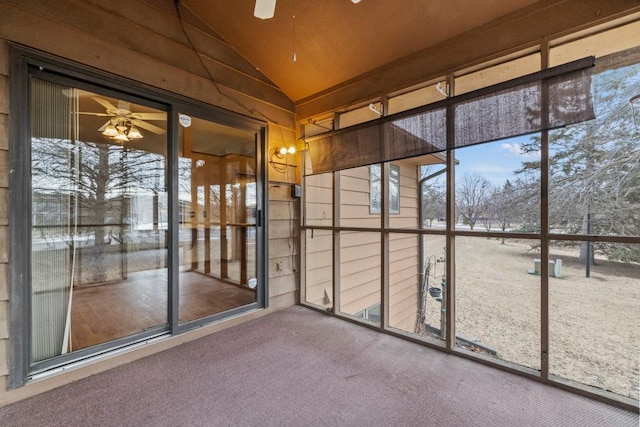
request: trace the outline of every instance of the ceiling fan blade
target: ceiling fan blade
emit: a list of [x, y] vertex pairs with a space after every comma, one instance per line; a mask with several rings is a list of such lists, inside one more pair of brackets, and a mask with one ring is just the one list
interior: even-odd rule
[[148, 112], [150, 113], [132, 113], [131, 112], [130, 117], [134, 119], [147, 120], [166, 120], [167, 115], [163, 112], [155, 113]]
[[116, 107], [107, 100], [102, 98], [96, 97], [92, 97], [92, 99], [101, 105], [107, 110], [117, 110]]
[[102, 126], [97, 130], [101, 132], [105, 130], [107, 126], [111, 123], [111, 120], [108, 121]]
[[256, 0], [254, 11], [254, 16], [261, 19], [268, 19], [273, 18], [274, 14], [275, 14], [276, 0]]
[[152, 124], [144, 122], [145, 121], [139, 120], [131, 120], [132, 123], [139, 127], [147, 130], [157, 134], [162, 134], [166, 132], [166, 130]]
[[78, 114], [87, 115], [100, 116], [105, 117], [109, 117], [113, 115], [106, 113], [82, 112], [78, 112]]

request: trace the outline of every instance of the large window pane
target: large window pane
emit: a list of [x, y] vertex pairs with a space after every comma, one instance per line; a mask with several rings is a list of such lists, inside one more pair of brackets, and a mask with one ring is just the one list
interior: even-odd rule
[[333, 222], [333, 173], [326, 173], [324, 174], [313, 175], [305, 177], [305, 190], [304, 199], [305, 203], [304, 210], [304, 220], [306, 225], [332, 226]]
[[540, 277], [535, 270], [536, 261], [539, 257], [537, 249], [541, 243], [537, 240], [497, 239], [481, 237], [457, 237], [455, 254], [456, 262], [456, 290], [455, 294], [457, 346], [513, 363], [540, 370]]
[[[592, 243], [590, 249], [595, 254], [589, 264], [581, 254], [586, 252], [587, 242], [565, 241], [552, 241], [550, 248], [550, 259], [562, 261], [561, 277], [550, 279], [549, 290], [550, 317], [549, 322], [549, 368], [551, 374], [616, 393], [623, 396], [638, 399], [640, 390], [638, 386], [638, 367], [640, 363], [640, 270], [639, 263], [630, 261], [640, 255], [640, 244]], [[612, 259], [609, 255], [612, 251], [632, 255], [626, 259]]]
[[[438, 101], [442, 100], [447, 96], [438, 90], [437, 84], [433, 84], [428, 86], [389, 98], [388, 103], [388, 114], [393, 114], [429, 104]], [[444, 84], [440, 83], [440, 88], [444, 89]], [[446, 78], [442, 77], [440, 82], [444, 82]]]
[[323, 307], [333, 307], [333, 232], [325, 230], [317, 230], [309, 229], [305, 231], [305, 247], [306, 265], [305, 278], [306, 302]]
[[455, 78], [455, 95], [459, 95], [496, 84], [539, 71], [541, 66], [541, 61], [539, 52], [534, 54], [526, 55], [519, 58], [492, 66], [460, 76]]
[[593, 100], [596, 116], [594, 120], [560, 129], [550, 133], [550, 172], [549, 209], [551, 232], [587, 235], [585, 234], [640, 236], [640, 141], [638, 137], [640, 129], [640, 98], [631, 101], [640, 94], [640, 50], [636, 49], [635, 54], [626, 53], [612, 56], [595, 69], [593, 77]]
[[600, 57], [627, 49], [637, 48], [640, 44], [640, 21], [636, 21], [625, 25], [615, 27], [615, 28], [565, 43], [556, 45], [551, 48], [549, 58], [550, 66], [555, 66], [563, 64], [592, 55]]
[[[414, 229], [427, 228], [444, 229], [446, 225], [446, 156], [443, 152], [435, 155], [429, 155], [405, 159], [395, 162], [391, 166], [390, 170], [389, 199], [389, 227], [394, 228]], [[399, 181], [395, 185], [394, 176], [399, 176]], [[394, 204], [398, 204], [399, 208], [394, 210]]]
[[420, 306], [419, 243], [420, 236], [412, 234], [393, 234], [389, 234], [389, 326], [408, 332], [413, 333], [419, 330], [420, 319], [418, 319]]
[[381, 169], [380, 165], [373, 165], [350, 169], [339, 172], [340, 186], [340, 225], [344, 227], [362, 227], [379, 228], [381, 224], [380, 208], [381, 204]]
[[442, 339], [444, 335], [444, 319], [446, 299], [446, 279], [445, 237], [433, 235], [420, 235], [392, 233], [389, 239], [390, 262], [389, 267], [389, 326], [420, 336]]
[[[387, 208], [390, 214], [395, 215], [399, 215], [401, 202], [400, 200], [404, 192], [401, 189], [400, 164], [389, 164], [389, 177], [387, 182], [388, 204]], [[382, 165], [378, 164], [369, 165], [370, 183], [370, 214], [380, 214], [382, 207], [382, 180], [383, 174]], [[411, 214], [412, 222], [415, 222], [415, 209], [412, 216]], [[415, 190], [410, 197], [415, 199]], [[415, 202], [413, 206], [415, 208]]]
[[31, 260], [32, 362], [129, 336], [167, 323], [167, 196], [165, 151], [167, 144], [165, 112], [135, 103], [37, 79], [31, 79], [31, 135], [32, 203]]
[[455, 190], [456, 206], [456, 229], [468, 231], [538, 232], [540, 228], [539, 212], [540, 196], [540, 179], [539, 166], [540, 162], [539, 137], [534, 135], [463, 148], [455, 150], [456, 162], [456, 185]]
[[[372, 108], [369, 106], [363, 107], [342, 113], [340, 115], [340, 129], [380, 118], [382, 109], [381, 102], [376, 102], [370, 104]], [[376, 113], [373, 109], [377, 110]]]
[[381, 234], [376, 232], [340, 232], [340, 312], [352, 315], [380, 325], [381, 283]]
[[183, 119], [188, 125], [179, 127], [180, 156], [179, 161], [180, 253], [180, 321], [185, 322], [256, 302], [256, 191], [255, 158], [256, 140], [254, 134], [190, 116], [190, 122]]
[[420, 179], [418, 183], [418, 189], [420, 198], [419, 202], [422, 208], [419, 212], [419, 218], [418, 223], [420, 228], [444, 230], [446, 228], [447, 214], [446, 202], [447, 198], [447, 168], [445, 164], [436, 164], [427, 164], [420, 167]]

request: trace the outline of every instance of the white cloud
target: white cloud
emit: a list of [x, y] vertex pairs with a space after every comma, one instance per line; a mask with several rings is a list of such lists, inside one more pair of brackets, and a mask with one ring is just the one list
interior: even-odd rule
[[526, 157], [534, 157], [539, 156], [540, 152], [536, 151], [527, 153], [523, 152], [521, 146], [516, 143], [502, 143], [501, 146], [502, 149], [506, 150], [508, 155], [512, 155]]

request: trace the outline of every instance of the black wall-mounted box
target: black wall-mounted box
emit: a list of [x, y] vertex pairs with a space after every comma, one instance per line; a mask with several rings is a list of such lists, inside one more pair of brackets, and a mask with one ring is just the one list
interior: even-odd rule
[[294, 198], [300, 198], [301, 196], [301, 186], [296, 184], [293, 184], [291, 187], [291, 197]]

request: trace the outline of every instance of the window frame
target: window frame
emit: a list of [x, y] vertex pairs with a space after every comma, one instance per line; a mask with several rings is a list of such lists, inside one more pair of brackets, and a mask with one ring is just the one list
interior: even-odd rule
[[[518, 374], [536, 379], [541, 382], [616, 404], [630, 410], [637, 407], [637, 400], [574, 380], [556, 376], [549, 370], [549, 313], [550, 309], [548, 263], [543, 262], [540, 286], [541, 299], [540, 304], [541, 317], [540, 324], [540, 369], [536, 370], [504, 360], [481, 356], [456, 345], [455, 294], [455, 244], [458, 237], [470, 237], [538, 239], [542, 242], [540, 255], [543, 260], [549, 260], [549, 242], [553, 240], [560, 241], [599, 242], [633, 244], [640, 244], [640, 235], [616, 236], [586, 234], [580, 235], [567, 235], [554, 232], [549, 226], [547, 202], [541, 204], [541, 229], [536, 232], [508, 233], [492, 231], [468, 231], [455, 228], [455, 176], [456, 162], [455, 155], [447, 156], [446, 177], [447, 198], [446, 202], [447, 224], [443, 230], [397, 228], [390, 224], [388, 212], [382, 212], [379, 228], [366, 228], [366, 232], [379, 232], [382, 240], [382, 283], [381, 287], [382, 311], [380, 326], [367, 325], [380, 331], [491, 365]], [[446, 277], [448, 281], [446, 304], [442, 322], [445, 326], [441, 342], [411, 335], [388, 324], [390, 298], [389, 279], [388, 250], [388, 237], [391, 233], [442, 236], [445, 240]], [[319, 169], [309, 174], [332, 174], [334, 184], [333, 191], [333, 227], [303, 223], [303, 231], [325, 230], [333, 233], [334, 252], [333, 263], [333, 305], [329, 310], [334, 316], [342, 319], [364, 323], [361, 319], [365, 316], [366, 308], [362, 309], [354, 316], [339, 310], [341, 260], [339, 252], [341, 233], [345, 231], [364, 231], [365, 228], [345, 226], [340, 223], [340, 204], [341, 168]], [[623, 25], [640, 22], [636, 16], [633, 21], [622, 22], [604, 27], [594, 27], [587, 31], [548, 41], [522, 52], [524, 56], [534, 51], [539, 52], [542, 62], [539, 74], [544, 76], [548, 69], [549, 49], [555, 46], [603, 33]], [[311, 143], [325, 138], [335, 145], [340, 142], [330, 136], [351, 132], [355, 136], [351, 141], [369, 144], [368, 136], [376, 133], [367, 131], [368, 124], [309, 138], [306, 142]], [[541, 165], [542, 174], [539, 190], [542, 200], [547, 199], [549, 192], [548, 166], [549, 154], [549, 133], [552, 129], [540, 131], [546, 142], [542, 143]], [[447, 130], [447, 143], [445, 153], [455, 153], [455, 126], [449, 123]], [[473, 70], [481, 70], [511, 60], [514, 56], [504, 55], [484, 64], [474, 66]], [[610, 56], [640, 48], [636, 46], [605, 55], [593, 55], [595, 61], [610, 61]], [[455, 88], [455, 79], [461, 75], [453, 72], [445, 77], [449, 87]], [[302, 305], [325, 311], [325, 307], [301, 298]], [[371, 165], [387, 165], [385, 158], [369, 158]], [[361, 164], [343, 163], [343, 169], [365, 166]], [[304, 297], [305, 284], [303, 275], [300, 291]], [[430, 110], [429, 103], [415, 109]], [[578, 57], [583, 57], [583, 52], [578, 49]], [[448, 115], [453, 116], [453, 111], [448, 111]], [[305, 260], [301, 265], [304, 272]], [[450, 101], [439, 101], [444, 104]], [[340, 158], [341, 152], [335, 155]], [[408, 155], [402, 158], [412, 158]]]
[[[369, 213], [372, 215], [380, 215], [382, 206], [382, 193], [381, 178], [383, 171], [382, 165], [378, 163], [369, 165]], [[389, 201], [388, 206], [390, 214], [396, 215], [400, 214], [400, 197], [401, 185], [400, 166], [392, 163], [389, 166], [389, 176], [387, 188], [389, 196]], [[378, 168], [378, 175], [375, 175], [373, 168]]]

